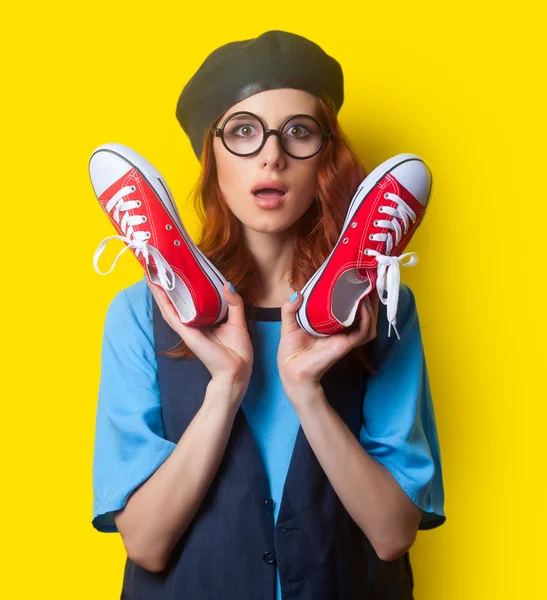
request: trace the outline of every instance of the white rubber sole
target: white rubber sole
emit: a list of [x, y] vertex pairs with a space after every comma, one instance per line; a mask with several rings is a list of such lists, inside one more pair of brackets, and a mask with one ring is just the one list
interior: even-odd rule
[[[371, 172], [362, 182], [355, 193], [347, 213], [341, 232], [340, 237], [329, 255], [322, 265], [305, 285], [301, 291], [303, 298], [302, 304], [296, 313], [296, 319], [300, 327], [309, 334], [315, 337], [328, 337], [332, 334], [324, 334], [316, 331], [310, 324], [308, 319], [306, 310], [309, 296], [313, 288], [328, 264], [344, 236], [345, 230], [362, 203], [383, 177], [400, 165], [408, 161], [419, 161], [424, 163], [423, 159], [418, 155], [407, 153], [402, 153], [388, 159], [375, 168]], [[366, 293], [356, 302], [357, 306]]]
[[108, 143], [95, 148], [89, 160], [89, 165], [95, 154], [104, 151], [111, 152], [127, 162], [131, 167], [137, 169], [153, 188], [172, 218], [187, 246], [195, 258], [217, 292], [221, 307], [218, 318], [211, 324], [219, 323], [227, 314], [228, 306], [223, 294], [223, 286], [226, 280], [223, 276], [195, 244], [187, 232], [181, 220], [172, 195], [167, 183], [157, 169], [139, 154], [127, 146], [117, 143]]

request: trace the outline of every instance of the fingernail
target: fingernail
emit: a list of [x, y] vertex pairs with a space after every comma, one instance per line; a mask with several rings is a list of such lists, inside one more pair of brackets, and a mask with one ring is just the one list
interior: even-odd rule
[[293, 293], [289, 300], [291, 301], [289, 302], [294, 302], [298, 297], [298, 291], [297, 291]]
[[229, 283], [229, 288], [231, 292], [235, 294], [236, 292], [235, 288], [234, 287], [230, 281]]

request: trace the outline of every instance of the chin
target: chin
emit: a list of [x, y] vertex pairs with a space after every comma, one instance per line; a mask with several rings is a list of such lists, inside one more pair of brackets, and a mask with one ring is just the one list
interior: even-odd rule
[[279, 213], [276, 214], [270, 213], [263, 216], [263, 217], [252, 221], [242, 222], [243, 225], [253, 231], [263, 233], [281, 233], [287, 231], [297, 222], [286, 218], [288, 217]]

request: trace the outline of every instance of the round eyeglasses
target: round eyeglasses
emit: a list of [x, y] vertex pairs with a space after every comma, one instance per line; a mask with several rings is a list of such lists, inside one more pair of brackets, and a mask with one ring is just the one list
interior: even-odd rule
[[283, 151], [288, 155], [297, 159], [307, 159], [318, 153], [324, 144], [329, 142], [335, 136], [330, 132], [324, 132], [322, 126], [313, 116], [305, 114], [299, 114], [289, 117], [283, 124], [279, 130], [267, 129], [261, 119], [252, 113], [245, 111], [239, 111], [228, 116], [220, 128], [214, 128], [215, 137], [221, 137], [223, 144], [229, 152], [238, 156], [250, 156], [260, 151], [265, 144], [269, 135], [276, 135]]

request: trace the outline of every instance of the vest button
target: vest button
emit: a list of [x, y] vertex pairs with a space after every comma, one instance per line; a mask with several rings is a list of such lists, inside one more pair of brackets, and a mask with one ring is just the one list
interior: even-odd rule
[[265, 552], [263, 556], [263, 560], [268, 564], [273, 564], [276, 562], [274, 553], [267, 551], [269, 552]]
[[267, 510], [272, 511], [273, 511], [274, 507], [274, 502], [272, 498], [268, 498], [270, 499], [265, 500], [265, 505]]

